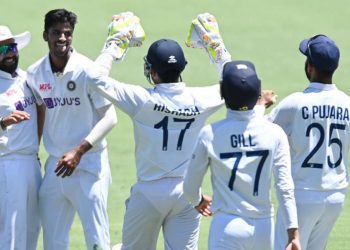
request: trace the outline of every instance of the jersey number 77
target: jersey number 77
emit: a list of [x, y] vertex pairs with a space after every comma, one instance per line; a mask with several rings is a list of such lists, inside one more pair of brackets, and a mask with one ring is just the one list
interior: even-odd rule
[[[260, 162], [259, 160], [255, 176], [253, 192], [253, 196], [258, 196], [259, 182], [261, 174], [262, 169], [266, 160], [268, 156], [269, 152], [268, 150], [258, 150], [256, 151], [249, 151], [245, 153], [246, 157], [260, 157]], [[220, 153], [220, 159], [236, 158], [234, 165], [232, 169], [232, 172], [228, 185], [231, 191], [234, 189], [234, 183], [236, 176], [237, 170], [240, 168], [238, 167], [243, 155], [243, 152], [231, 152], [227, 153]]]

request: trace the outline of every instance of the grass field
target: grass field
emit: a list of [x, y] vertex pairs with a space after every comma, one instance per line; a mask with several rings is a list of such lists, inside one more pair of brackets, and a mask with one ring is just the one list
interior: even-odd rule
[[[209, 12], [217, 17], [226, 46], [235, 59], [247, 59], [254, 62], [265, 89], [273, 89], [278, 95], [280, 100], [291, 92], [303, 89], [307, 83], [303, 70], [305, 58], [298, 52], [299, 42], [303, 39], [319, 33], [327, 34], [336, 41], [341, 51], [341, 62], [334, 79], [337, 86], [349, 94], [350, 40], [349, 18], [350, 14], [350, 2], [346, 0], [323, 1], [319, 0], [296, 0], [292, 1], [270, 0], [265, 1], [257, 0], [238, 1], [234, 0], [176, 0], [130, 0], [126, 1], [108, 0], [68, 0], [54, 1], [32, 0], [12, 0], [2, 4], [2, 13], [0, 17], [0, 25], [9, 25], [15, 34], [28, 30], [32, 33], [32, 43], [20, 53], [20, 65], [24, 69], [48, 52], [47, 45], [42, 39], [43, 21], [46, 12], [55, 8], [66, 8], [78, 14], [78, 22], [74, 36], [74, 47], [80, 52], [95, 59], [105, 40], [106, 28], [112, 14], [128, 10], [132, 11], [140, 17], [148, 38], [143, 47], [131, 49], [123, 62], [114, 66], [111, 75], [121, 81], [148, 86], [147, 82], [143, 75], [143, 58], [150, 44], [155, 40], [161, 38], [172, 38], [183, 44], [190, 22], [198, 13]], [[124, 210], [124, 201], [128, 197], [130, 187], [135, 181], [133, 130], [129, 118], [120, 111], [117, 111], [119, 123], [108, 136], [110, 159], [113, 177], [113, 183], [110, 189], [109, 200], [110, 231], [113, 244], [121, 241], [121, 232]], [[203, 51], [186, 48], [184, 50], [189, 63], [182, 77], [189, 85], [198, 86], [219, 82], [215, 66], [210, 64], [206, 55]], [[350, 237], [347, 231], [350, 224], [350, 203], [348, 199], [342, 214], [331, 234], [327, 248], [329, 250], [343, 250], [350, 249]], [[85, 249], [83, 233], [78, 218], [72, 226], [70, 249], [76, 250]], [[204, 219], [201, 227], [200, 250], [206, 250], [210, 219]], [[223, 117], [225, 110], [222, 110], [209, 119], [213, 121]], [[205, 188], [210, 193], [209, 183], [206, 179]], [[162, 249], [162, 239], [159, 240], [158, 249]], [[44, 161], [45, 153], [41, 151], [42, 161]], [[41, 238], [38, 249], [42, 249]]]

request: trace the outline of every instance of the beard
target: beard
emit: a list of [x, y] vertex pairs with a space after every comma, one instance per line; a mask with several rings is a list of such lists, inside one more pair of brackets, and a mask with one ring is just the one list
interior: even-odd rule
[[18, 63], [19, 59], [18, 55], [16, 56], [8, 57], [4, 57], [0, 62], [0, 70], [1, 70], [10, 74], [13, 74], [16, 70], [18, 66]]

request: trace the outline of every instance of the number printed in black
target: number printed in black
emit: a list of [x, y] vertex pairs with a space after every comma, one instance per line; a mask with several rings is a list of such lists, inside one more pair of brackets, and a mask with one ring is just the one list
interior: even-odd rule
[[[311, 158], [316, 154], [321, 147], [325, 140], [325, 130], [320, 123], [312, 123], [307, 127], [306, 132], [306, 136], [309, 137], [312, 130], [315, 130], [319, 131], [319, 137], [318, 141], [315, 146], [310, 152], [303, 162], [301, 167], [304, 168], [323, 168], [323, 163], [311, 162]], [[331, 123], [329, 129], [329, 138], [328, 147], [332, 147], [336, 145], [339, 147], [339, 155], [338, 159], [334, 162], [332, 162], [330, 156], [327, 156], [327, 165], [331, 168], [335, 168], [339, 166], [341, 164], [342, 160], [342, 143], [339, 137], [333, 137], [332, 139], [333, 131], [338, 130], [345, 130], [346, 126], [342, 124]]]
[[[250, 151], [245, 153], [246, 157], [259, 157], [261, 158], [258, 164], [255, 176], [254, 183], [253, 192], [253, 196], [258, 196], [259, 183], [261, 175], [262, 170], [265, 162], [268, 156], [269, 152], [268, 150], [258, 150], [256, 151]], [[236, 159], [233, 166], [231, 176], [228, 185], [231, 191], [234, 189], [234, 184], [237, 172], [239, 168], [239, 164], [243, 155], [243, 152], [231, 152], [227, 153], [220, 153], [220, 159], [236, 158]]]
[[[161, 121], [154, 125], [154, 128], [163, 130], [163, 138], [162, 149], [163, 151], [167, 151], [168, 149], [168, 129], [169, 117], [167, 116], [165, 116]], [[190, 128], [191, 124], [196, 120], [194, 118], [188, 119], [173, 118], [173, 122], [179, 122], [186, 123], [184, 128], [180, 131], [177, 143], [177, 150], [180, 151], [182, 150], [182, 144], [185, 136], [186, 130]]]

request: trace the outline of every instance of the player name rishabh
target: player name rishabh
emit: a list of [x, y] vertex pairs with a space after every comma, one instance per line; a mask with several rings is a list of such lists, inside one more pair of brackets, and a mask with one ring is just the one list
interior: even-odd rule
[[172, 109], [167, 106], [163, 104], [155, 104], [153, 110], [179, 116], [185, 116], [187, 117], [192, 116], [196, 116], [200, 114], [200, 112], [197, 106], [194, 106], [190, 108], [180, 109]]

